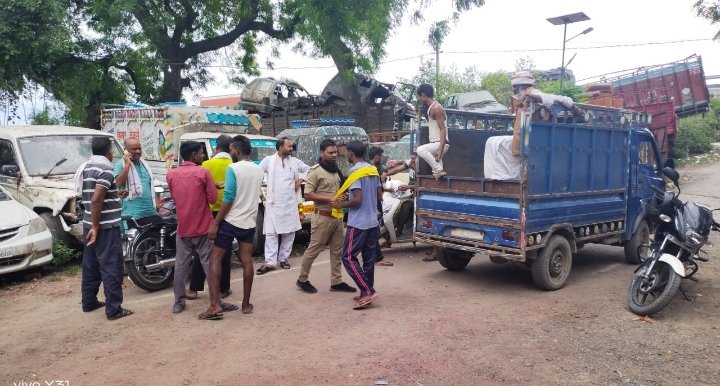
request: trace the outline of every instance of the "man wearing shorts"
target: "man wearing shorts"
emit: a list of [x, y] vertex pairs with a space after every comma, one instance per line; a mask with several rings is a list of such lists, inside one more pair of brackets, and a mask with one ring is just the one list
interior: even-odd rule
[[221, 259], [227, 249], [231, 249], [234, 238], [239, 244], [239, 257], [243, 266], [243, 292], [242, 311], [245, 315], [253, 312], [253, 306], [250, 302], [250, 297], [254, 275], [252, 261], [253, 240], [262, 183], [264, 174], [258, 165], [250, 161], [249, 157], [252, 149], [249, 141], [245, 136], [239, 135], [234, 137], [230, 147], [230, 154], [235, 162], [227, 168], [223, 201], [220, 209], [209, 231], [209, 236], [214, 242], [210, 256], [210, 266], [208, 278], [208, 285], [210, 293], [210, 306], [207, 311], [199, 315], [199, 319], [221, 319], [223, 310], [227, 307], [221, 303], [220, 286]]

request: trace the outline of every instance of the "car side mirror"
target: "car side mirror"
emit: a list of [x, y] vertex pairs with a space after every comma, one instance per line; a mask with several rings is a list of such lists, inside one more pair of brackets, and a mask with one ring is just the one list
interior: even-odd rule
[[13, 177], [17, 177], [19, 173], [19, 169], [17, 165], [3, 165], [0, 169], [0, 174], [7, 176]]
[[668, 159], [666, 159], [663, 166], [665, 167], [663, 168], [670, 168], [675, 169], [675, 164], [674, 159], [670, 158]]
[[663, 170], [663, 174], [675, 184], [675, 186], [679, 186], [679, 179], [680, 177], [678, 172], [674, 169], [669, 167], [665, 167]]

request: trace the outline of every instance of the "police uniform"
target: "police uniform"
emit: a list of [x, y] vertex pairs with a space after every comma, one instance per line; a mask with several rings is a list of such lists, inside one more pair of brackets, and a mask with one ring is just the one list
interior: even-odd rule
[[[299, 282], [307, 282], [311, 267], [314, 261], [327, 243], [330, 249], [331, 285], [342, 284], [341, 269], [342, 264], [340, 259], [344, 240], [343, 220], [332, 216], [330, 203], [315, 203], [315, 213], [311, 222], [311, 239], [302, 259]], [[340, 176], [336, 173], [329, 173], [318, 164], [310, 167], [305, 184], [305, 193], [311, 192], [323, 194], [335, 195], [340, 187]]]

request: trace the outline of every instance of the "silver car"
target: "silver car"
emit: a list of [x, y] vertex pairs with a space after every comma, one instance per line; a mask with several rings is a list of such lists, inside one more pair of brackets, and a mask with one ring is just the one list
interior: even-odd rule
[[52, 262], [52, 237], [44, 220], [31, 210], [15, 200], [11, 196], [4, 188], [0, 187], [0, 213], [4, 214], [0, 218], [0, 274], [5, 274], [43, 265]]

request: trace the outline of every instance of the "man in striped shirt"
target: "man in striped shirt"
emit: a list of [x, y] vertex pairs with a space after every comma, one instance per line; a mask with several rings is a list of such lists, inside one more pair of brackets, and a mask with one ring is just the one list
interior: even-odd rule
[[[81, 290], [82, 294], [82, 307], [84, 312], [89, 312], [104, 306], [106, 315], [110, 321], [134, 314], [132, 310], [122, 308], [123, 294], [122, 295], [123, 264], [120, 227], [121, 209], [120, 199], [112, 170], [112, 143], [109, 137], [95, 137], [91, 144], [93, 155], [82, 167], [82, 199], [85, 209], [83, 218], [85, 245], [83, 252], [83, 266]], [[97, 296], [101, 282], [103, 283], [106, 302], [98, 301]]]

